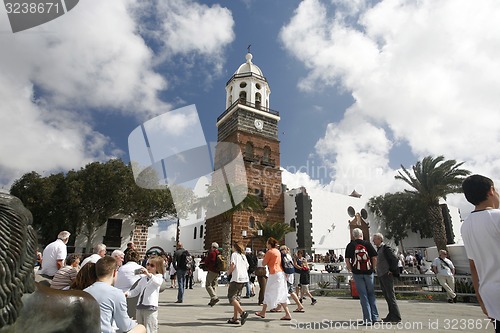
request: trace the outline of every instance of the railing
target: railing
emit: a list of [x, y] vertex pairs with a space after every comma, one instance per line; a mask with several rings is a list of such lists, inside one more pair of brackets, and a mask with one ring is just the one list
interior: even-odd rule
[[[439, 283], [435, 275], [431, 274], [403, 274], [399, 277], [394, 279], [394, 287], [396, 293], [421, 294], [444, 294], [446, 293]], [[329, 290], [341, 289], [350, 290], [349, 281], [352, 277], [352, 273], [312, 273], [310, 276], [310, 289]], [[471, 276], [465, 275], [455, 275], [455, 292], [460, 296], [475, 296], [474, 289], [472, 285], [472, 280]], [[375, 290], [380, 293], [381, 290], [377, 276], [375, 279]]]
[[239, 104], [248, 106], [252, 107], [261, 111], [267, 112], [273, 115], [278, 116], [279, 116], [279, 112], [263, 106], [252, 103], [244, 99], [238, 99], [233, 103], [217, 118], [217, 122], [218, 122], [235, 107]]

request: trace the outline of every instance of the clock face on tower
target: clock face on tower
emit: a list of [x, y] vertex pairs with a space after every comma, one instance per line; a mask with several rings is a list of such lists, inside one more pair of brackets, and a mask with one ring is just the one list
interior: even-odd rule
[[259, 130], [262, 130], [263, 128], [263, 121], [259, 119], [255, 119], [254, 124], [255, 128]]

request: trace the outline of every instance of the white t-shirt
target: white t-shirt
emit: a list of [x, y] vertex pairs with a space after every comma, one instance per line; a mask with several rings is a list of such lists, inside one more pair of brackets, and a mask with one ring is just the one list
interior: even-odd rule
[[231, 264], [234, 263], [236, 268], [232, 271], [231, 276], [232, 274], [231, 282], [245, 283], [249, 281], [248, 273], [248, 269], [249, 265], [245, 255], [244, 254], [240, 254], [236, 252], [233, 252], [231, 256]]
[[479, 280], [479, 292], [490, 317], [500, 321], [500, 255], [497, 254], [500, 252], [500, 210], [496, 209], [487, 210], [472, 212], [465, 220], [461, 228], [461, 232], [468, 258], [474, 261], [476, 267]]
[[[67, 252], [67, 248], [65, 243], [61, 239], [57, 239], [57, 240], [47, 245], [43, 252], [42, 259], [42, 269], [39, 274], [45, 274], [49, 276], [54, 276], [59, 269], [57, 266], [57, 260], [66, 260]], [[64, 268], [64, 261], [62, 266]]]
[[452, 262], [452, 261], [447, 258], [444, 258], [443, 261], [438, 257], [433, 260], [432, 266], [435, 266], [437, 269], [437, 275], [446, 276], [451, 276], [453, 275], [452, 270], [455, 268]]
[[92, 254], [92, 255], [83, 260], [83, 261], [80, 266], [81, 267], [82, 267], [86, 264], [90, 262], [92, 263], [96, 263], [98, 260], [102, 258], [99, 254]]
[[117, 273], [116, 278], [114, 285], [117, 288], [123, 291], [127, 291], [137, 280], [141, 278], [141, 274], [135, 274], [135, 270], [142, 268], [142, 266], [135, 262], [131, 261], [123, 265], [119, 268]]

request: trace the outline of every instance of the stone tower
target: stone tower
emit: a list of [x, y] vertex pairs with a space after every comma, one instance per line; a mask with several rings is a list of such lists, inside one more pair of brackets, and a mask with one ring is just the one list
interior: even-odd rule
[[[265, 245], [263, 240], [251, 237], [257, 232], [256, 222], [284, 222], [284, 205], [280, 164], [280, 147], [278, 137], [278, 122], [280, 118], [279, 113], [271, 109], [269, 99], [271, 91], [267, 81], [259, 67], [252, 63], [252, 53], [247, 53], [245, 62], [239, 67], [226, 84], [226, 110], [217, 118], [218, 142], [230, 142], [239, 146], [243, 156], [246, 174], [246, 181], [249, 193], [253, 193], [259, 197], [265, 209], [265, 213], [245, 212], [235, 212], [231, 218], [231, 241], [239, 240], [247, 247], [251, 247], [255, 250], [263, 249]], [[206, 221], [206, 227], [205, 248], [209, 249], [211, 242], [216, 241], [222, 246], [222, 237], [224, 225], [221, 215]]]

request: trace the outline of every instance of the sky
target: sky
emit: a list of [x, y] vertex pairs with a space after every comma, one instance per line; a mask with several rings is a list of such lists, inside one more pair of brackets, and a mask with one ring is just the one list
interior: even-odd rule
[[[245, 60], [248, 44], [255, 63], [261, 68], [271, 87], [270, 108], [280, 112], [279, 134], [284, 182], [291, 188], [301, 186], [320, 188], [347, 195], [354, 190], [368, 197], [404, 189], [406, 184], [393, 178], [402, 165], [408, 168], [427, 155], [439, 156], [464, 162], [464, 168], [490, 177], [498, 183], [500, 168], [500, 61], [500, 2], [493, 0], [389, 0], [375, 1], [353, 0], [221, 0], [217, 1], [167, 0], [140, 1], [132, 0], [84, 0], [60, 18], [27, 30], [12, 34], [5, 8], [0, 8], [0, 187], [7, 191], [14, 180], [31, 171], [46, 175], [80, 168], [91, 162], [120, 158], [128, 162], [127, 138], [135, 128], [151, 118], [194, 103], [207, 141], [216, 141], [216, 119], [225, 109], [225, 83]], [[451, 204], [467, 207], [461, 194], [449, 197]]]

